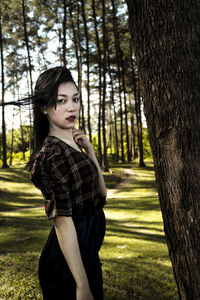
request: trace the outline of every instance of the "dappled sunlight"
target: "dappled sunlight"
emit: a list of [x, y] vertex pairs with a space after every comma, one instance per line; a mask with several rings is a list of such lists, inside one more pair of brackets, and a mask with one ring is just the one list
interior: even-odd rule
[[[134, 174], [126, 177], [122, 176], [127, 168], [114, 168], [115, 172], [106, 175], [106, 182], [111, 192], [104, 210], [106, 217], [107, 231], [100, 253], [102, 264], [104, 280], [105, 300], [140, 299], [153, 299], [160, 300], [167, 299], [176, 300], [176, 288], [163, 230], [163, 223], [154, 180], [153, 171], [148, 168], [139, 169], [132, 163]], [[12, 295], [12, 286], [4, 280], [13, 276], [17, 279], [12, 282], [15, 286], [20, 282], [22, 289], [26, 290], [27, 281], [31, 282], [40, 300], [40, 293], [37, 278], [37, 267], [39, 255], [46, 241], [54, 222], [48, 220], [44, 212], [43, 199], [40, 192], [28, 181], [15, 183], [11, 178], [18, 178], [19, 172], [8, 172], [10, 179], [7, 183], [3, 179], [1, 183], [6, 184], [5, 190], [0, 190], [1, 195], [0, 210], [0, 225], [3, 229], [0, 234], [0, 263], [4, 264], [2, 268], [6, 274], [0, 282], [6, 294], [7, 289]], [[124, 177], [126, 184], [120, 188], [116, 188], [116, 184], [121, 183]], [[4, 176], [4, 171], [0, 170], [0, 175]]]
[[[133, 293], [137, 291], [137, 295], [142, 294], [145, 300], [145, 294], [148, 299], [163, 299], [162, 292], [160, 296], [156, 295], [156, 290], [159, 290], [158, 285], [162, 291], [165, 285], [169, 287], [165, 295], [165, 299], [176, 299], [176, 289], [171, 265], [166, 244], [163, 228], [163, 223], [157, 193], [153, 169], [149, 171], [145, 169], [133, 168], [134, 174], [120, 190], [116, 190], [107, 200], [107, 204], [105, 208], [105, 212], [107, 223], [107, 228], [103, 246], [100, 253], [101, 258], [103, 262], [103, 268], [105, 275], [105, 285], [111, 284], [114, 294], [116, 289], [122, 291], [122, 295], [115, 299], [126, 299], [123, 293], [129, 289]], [[108, 276], [113, 278], [109, 281]], [[113, 285], [115, 281], [117, 288]], [[170, 296], [166, 296], [168, 292]], [[151, 289], [155, 286], [154, 290]], [[158, 275], [162, 273], [162, 276]]]

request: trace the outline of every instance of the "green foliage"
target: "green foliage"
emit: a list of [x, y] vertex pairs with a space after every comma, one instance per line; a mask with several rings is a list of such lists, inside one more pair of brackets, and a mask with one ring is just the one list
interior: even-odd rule
[[[22, 129], [20, 128], [16, 129], [15, 129], [13, 133], [14, 138], [13, 145], [13, 151], [15, 152], [19, 152], [23, 151], [22, 135], [21, 132]], [[25, 149], [23, 150], [27, 151], [29, 147], [30, 133], [30, 126], [26, 124], [23, 124], [23, 131], [24, 143]], [[7, 146], [9, 152], [11, 150], [12, 134], [12, 130], [9, 130], [7, 134]]]

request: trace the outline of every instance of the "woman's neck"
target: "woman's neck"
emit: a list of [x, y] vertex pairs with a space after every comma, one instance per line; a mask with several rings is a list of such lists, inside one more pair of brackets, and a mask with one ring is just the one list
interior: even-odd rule
[[48, 135], [50, 136], [54, 136], [60, 139], [72, 141], [74, 141], [72, 133], [72, 129], [68, 129], [66, 130], [62, 129], [58, 130], [53, 128], [50, 128], [49, 133]]

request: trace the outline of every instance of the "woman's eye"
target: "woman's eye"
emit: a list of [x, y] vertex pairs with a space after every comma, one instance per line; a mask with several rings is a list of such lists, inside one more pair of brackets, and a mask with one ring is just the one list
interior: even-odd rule
[[57, 102], [58, 104], [62, 104], [65, 103], [65, 99], [58, 99]]
[[79, 101], [79, 97], [75, 97], [73, 100], [74, 102], [78, 102]]

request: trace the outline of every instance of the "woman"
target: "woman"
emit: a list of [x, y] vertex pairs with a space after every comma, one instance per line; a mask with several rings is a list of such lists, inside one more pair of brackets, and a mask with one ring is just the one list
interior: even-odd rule
[[36, 82], [35, 93], [33, 100], [34, 124], [34, 150], [29, 165], [31, 172], [31, 178], [36, 187], [40, 189], [44, 197], [45, 209], [48, 219], [52, 219], [54, 224], [40, 258], [39, 265], [39, 278], [44, 300], [51, 300], [74, 299], [81, 300], [103, 299], [103, 290], [101, 264], [99, 258], [98, 253], [102, 244], [105, 232], [105, 218], [102, 208], [105, 203], [106, 193], [105, 183], [92, 145], [83, 133], [75, 127], [75, 123], [78, 118], [80, 109], [80, 98], [77, 87], [69, 70], [63, 67], [57, 67], [48, 70], [41, 74]]

